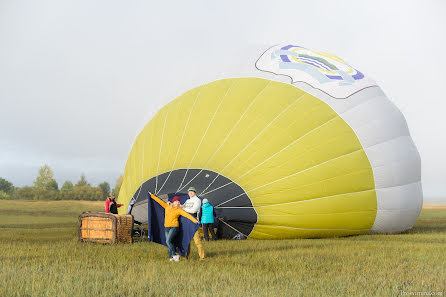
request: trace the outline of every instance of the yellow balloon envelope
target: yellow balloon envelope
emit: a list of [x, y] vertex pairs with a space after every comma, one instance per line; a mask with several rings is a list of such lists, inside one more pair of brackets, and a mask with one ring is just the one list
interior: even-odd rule
[[[382, 97], [381, 89], [364, 91], [353, 95], [351, 101], [342, 102], [342, 108], [329, 100], [336, 100], [323, 92], [300, 88], [295, 85], [262, 78], [247, 77], [223, 79], [194, 88], [164, 106], [143, 129], [136, 139], [128, 158], [118, 201], [127, 205], [132, 198], [136, 200], [134, 208], [135, 219], [143, 222], [147, 214], [144, 208], [149, 191], [164, 198], [186, 194], [189, 187], [195, 187], [200, 198], [207, 198], [218, 214], [219, 236], [230, 239], [238, 234], [261, 239], [343, 236], [371, 232], [397, 232], [411, 227], [419, 212], [419, 201], [412, 209], [410, 219], [403, 222], [391, 212], [396, 208], [385, 209], [380, 199], [401, 185], [388, 186], [383, 180], [389, 180], [382, 171], [393, 161], [376, 155], [380, 144], [399, 137], [393, 136], [383, 142], [375, 129], [383, 129], [377, 124], [367, 128], [371, 121], [354, 113], [354, 109], [369, 99], [371, 103]], [[397, 206], [398, 214], [403, 217], [407, 208]], [[374, 121], [381, 123], [388, 121], [384, 115]], [[387, 103], [379, 103], [380, 108], [387, 108]], [[363, 102], [349, 106], [349, 102]], [[389, 150], [383, 149], [387, 157]]]

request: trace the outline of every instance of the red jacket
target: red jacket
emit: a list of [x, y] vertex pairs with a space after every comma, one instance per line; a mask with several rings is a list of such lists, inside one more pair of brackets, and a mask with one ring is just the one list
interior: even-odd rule
[[[109, 198], [107, 198], [105, 202], [105, 212], [108, 213], [109, 213], [109, 209], [110, 203], [111, 202]], [[122, 204], [117, 204], [117, 206], [118, 208], [122, 206]]]

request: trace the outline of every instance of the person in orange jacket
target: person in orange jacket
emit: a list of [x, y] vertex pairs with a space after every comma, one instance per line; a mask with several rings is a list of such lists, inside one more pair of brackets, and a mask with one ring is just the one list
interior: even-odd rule
[[168, 247], [168, 252], [170, 261], [179, 261], [179, 255], [176, 255], [175, 238], [179, 231], [179, 220], [178, 222], [179, 217], [184, 212], [180, 206], [180, 198], [176, 195], [171, 202], [167, 202], [168, 206], [165, 209], [165, 220], [164, 224], [165, 230], [166, 243]]
[[[171, 261], [179, 261], [179, 255], [185, 256], [184, 251], [198, 228], [198, 220], [190, 214], [183, 210], [182, 206], [180, 204], [180, 198], [177, 196], [173, 197], [172, 202], [162, 200], [149, 192], [150, 197], [164, 209], [164, 226], [165, 242], [163, 243], [158, 233], [156, 236], [157, 240], [150, 240], [158, 243], [167, 245], [168, 249], [169, 259]], [[152, 231], [156, 233], [158, 230], [162, 232], [160, 227], [154, 227]], [[180, 215], [187, 219], [183, 222], [180, 222]], [[196, 224], [193, 228], [189, 223]], [[186, 234], [187, 238], [181, 238]], [[149, 218], [149, 225], [151, 224]], [[177, 255], [177, 248], [179, 249]]]

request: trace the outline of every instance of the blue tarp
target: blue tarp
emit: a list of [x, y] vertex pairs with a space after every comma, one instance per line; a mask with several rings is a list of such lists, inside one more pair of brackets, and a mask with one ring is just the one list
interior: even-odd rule
[[[167, 247], [166, 242], [164, 226], [164, 222], [165, 214], [164, 206], [157, 201], [152, 198], [149, 193], [148, 202], [148, 241], [158, 243], [163, 245]], [[178, 248], [178, 252], [181, 256], [185, 257], [187, 254], [189, 244], [199, 227], [199, 225], [188, 218], [180, 215], [179, 220], [180, 231], [176, 237], [176, 245]], [[181, 203], [184, 203], [185, 197], [181, 197]], [[169, 200], [170, 200], [174, 197], [170, 197]]]

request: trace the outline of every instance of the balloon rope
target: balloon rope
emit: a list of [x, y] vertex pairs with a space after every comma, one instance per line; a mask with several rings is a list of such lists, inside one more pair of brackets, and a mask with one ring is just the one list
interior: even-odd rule
[[183, 140], [184, 136], [188, 126], [190, 118], [196, 102], [200, 95], [201, 91], [200, 89], [195, 99], [191, 109], [189, 113], [187, 121], [184, 129], [183, 132], [180, 143], [178, 147], [178, 148], [175, 159], [170, 172], [169, 173], [166, 179], [161, 187], [158, 191], [158, 195], [160, 193], [170, 176], [173, 170], [177, 160], [178, 156]]
[[[231, 85], [230, 86], [227, 90], [225, 94], [222, 98], [209, 123], [201, 139], [199, 144], [196, 149], [194, 154], [186, 170], [186, 172], [180, 185], [176, 192], [179, 192], [182, 188], [183, 183], [187, 175], [187, 173], [199, 149], [216, 115], [219, 109], [226, 97], [229, 92], [232, 88], [235, 82], [235, 80], [233, 80]], [[193, 179], [187, 183], [184, 187], [186, 187]], [[201, 169], [200, 173], [202, 171]], [[196, 177], [195, 175], [194, 179]]]
[[[252, 192], [253, 191], [270, 185], [277, 182], [294, 176], [307, 171], [314, 168], [332, 161], [347, 156], [351, 155], [358, 152], [363, 151], [363, 147], [359, 149], [354, 151], [328, 160], [300, 171], [292, 174], [273, 181], [262, 185], [260, 186], [246, 191], [246, 193]], [[241, 193], [243, 194], [238, 195], [223, 202], [216, 206], [220, 206], [239, 197], [245, 193]]]
[[[261, 95], [268, 87], [270, 85], [271, 81], [269, 81], [266, 85], [252, 100], [238, 120], [234, 125], [226, 136], [222, 143], [220, 145], [203, 167], [204, 168], [208, 167], [207, 166], [213, 159], [218, 152], [226, 142], [227, 141], [234, 130], [242, 120], [248, 111], [251, 107]], [[200, 174], [203, 170], [202, 168], [188, 183], [183, 186], [185, 187]]]
[[293, 145], [302, 139], [309, 134], [319, 129], [327, 124], [331, 122], [335, 119], [339, 117], [339, 115], [337, 115], [335, 116], [326, 122], [319, 126], [313, 129], [306, 133], [302, 136], [298, 138], [291, 143], [280, 150], [271, 156], [266, 159], [262, 162], [240, 176], [235, 180], [237, 180], [251, 172], [253, 170], [260, 166], [271, 159], [277, 155], [282, 152], [289, 147]]
[[156, 176], [156, 180], [155, 193], [157, 192], [158, 182], [158, 174], [159, 166], [161, 155], [163, 143], [164, 134], [165, 130], [166, 123], [169, 112], [169, 108], [168, 107], [166, 114], [163, 127], [161, 140], [160, 147], [158, 162], [157, 167]]
[[241, 178], [253, 171], [255, 169], [271, 159], [289, 147], [293, 145], [302, 139], [309, 134], [319, 129], [330, 122], [339, 117], [339, 115], [337, 115], [326, 122], [311, 130], [298, 138], [288, 145], [284, 147], [263, 161], [240, 176], [229, 183], [212, 190], [202, 195], [206, 195], [223, 187], [224, 187], [229, 184], [237, 181]]
[[[274, 204], [257, 206], [254, 208], [258, 208], [271, 207], [289, 204], [300, 203], [304, 203], [310, 201], [322, 199], [325, 199], [339, 196], [360, 193], [375, 191], [375, 189], [369, 189], [367, 190], [360, 191], [345, 193], [337, 194], [328, 196], [318, 197], [302, 200], [287, 202]], [[243, 208], [253, 208], [255, 207], [247, 206], [219, 206], [215, 206], [216, 209], [233, 208], [238, 208], [236, 209]], [[225, 203], [227, 202], [222, 202]]]
[[235, 231], [243, 235], [247, 238], [248, 236], [243, 233], [230, 225], [223, 220], [224, 219], [219, 218], [219, 220], [228, 226]]
[[[300, 99], [306, 95], [308, 94], [304, 92], [304, 94], [300, 96], [290, 104], [284, 109], [272, 120], [246, 145], [226, 166], [220, 171], [218, 175], [222, 174], [225, 169], [235, 160], [262, 134], [283, 114], [292, 106], [297, 103]], [[201, 195], [202, 194], [214, 183], [218, 176], [202, 191]]]
[[[132, 197], [133, 200], [134, 198], [136, 202], [137, 197], [138, 198], [141, 191], [142, 190], [143, 182], [144, 176], [143, 178], [144, 166], [144, 151], [146, 139], [146, 135], [144, 134], [143, 148], [142, 151], [142, 158], [141, 175], [141, 184], [137, 195]], [[136, 179], [136, 175], [135, 173], [135, 177]]]

